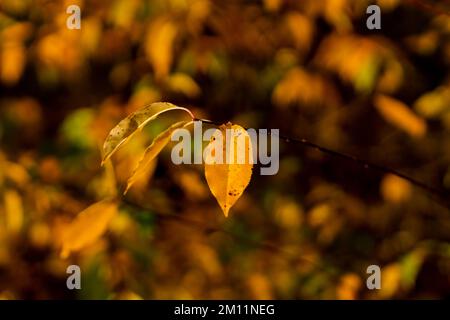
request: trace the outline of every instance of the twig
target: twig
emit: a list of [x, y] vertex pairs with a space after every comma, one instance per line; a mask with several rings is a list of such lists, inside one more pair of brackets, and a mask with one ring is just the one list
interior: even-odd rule
[[437, 15], [445, 15], [449, 16], [450, 13], [447, 9], [447, 11], [438, 5], [434, 4], [431, 4], [425, 1], [421, 0], [406, 0], [406, 2], [423, 10], [423, 9]]
[[305, 257], [299, 256], [297, 254], [293, 254], [283, 249], [276, 245], [266, 241], [263, 242], [251, 239], [247, 237], [236, 234], [233, 232], [219, 227], [215, 227], [178, 214], [156, 212], [154, 209], [145, 207], [141, 205], [130, 201], [123, 197], [119, 200], [123, 203], [133, 208], [141, 210], [150, 211], [152, 215], [153, 215], [162, 221], [171, 221], [199, 229], [206, 234], [221, 233], [240, 243], [246, 243], [255, 247], [277, 254], [290, 262], [294, 261], [295, 262], [307, 263], [330, 274], [334, 274], [336, 270], [322, 265], [317, 262]]
[[[333, 150], [319, 145], [302, 138], [294, 138], [279, 134], [278, 137], [288, 143], [296, 143], [319, 151], [326, 154], [348, 160], [356, 163], [366, 169], [371, 169], [380, 172], [397, 176], [409, 182], [413, 185], [427, 192], [431, 197], [436, 202], [447, 209], [450, 209], [450, 204], [448, 200], [448, 194], [443, 190], [438, 189], [389, 167], [376, 164], [366, 160], [361, 159], [355, 156]], [[219, 126], [222, 124], [211, 120], [194, 118], [194, 121], [199, 121]]]

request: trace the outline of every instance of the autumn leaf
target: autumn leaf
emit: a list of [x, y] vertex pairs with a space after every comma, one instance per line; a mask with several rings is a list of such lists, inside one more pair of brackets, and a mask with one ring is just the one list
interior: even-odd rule
[[119, 147], [126, 143], [137, 131], [142, 129], [147, 123], [153, 120], [162, 113], [172, 110], [182, 110], [188, 113], [193, 118], [194, 118], [193, 114], [188, 109], [165, 102], [156, 102], [142, 108], [131, 114], [120, 122], [118, 125], [111, 130], [103, 145], [103, 154], [102, 165], [106, 162]]
[[62, 245], [61, 258], [67, 258], [72, 251], [77, 251], [94, 242], [104, 233], [110, 221], [117, 213], [117, 200], [103, 200], [92, 205], [80, 213], [70, 225], [68, 225], [62, 237]]
[[26, 62], [26, 50], [24, 46], [20, 43], [16, 42], [8, 42], [9, 45], [4, 47], [0, 52], [0, 66], [2, 67], [0, 70], [0, 79], [4, 84], [8, 85], [12, 85], [16, 84], [19, 80], [24, 70]]
[[395, 294], [400, 288], [401, 282], [401, 265], [398, 263], [393, 263], [383, 267], [381, 277], [383, 280], [383, 285], [378, 293], [380, 298], [385, 299], [392, 298]]
[[397, 176], [392, 174], [389, 174], [384, 176], [381, 182], [380, 186], [380, 190], [383, 197], [386, 201], [394, 203], [399, 203], [407, 201], [411, 196], [412, 190], [412, 186], [408, 181]]
[[23, 204], [22, 199], [17, 191], [11, 189], [4, 191], [4, 201], [5, 219], [7, 230], [12, 234], [17, 234], [21, 229], [23, 224], [24, 216]]
[[[375, 41], [371, 39], [349, 35], [332, 34], [326, 38], [322, 42], [314, 59], [316, 64], [337, 74], [345, 81], [353, 84], [354, 88], [360, 92], [368, 92], [372, 89], [377, 78], [377, 74], [381, 67], [381, 62], [387, 55], [387, 50], [381, 46]], [[333, 12], [333, 16], [339, 20], [339, 15], [335, 16]]]
[[150, 25], [145, 43], [145, 50], [148, 58], [153, 67], [155, 74], [155, 78], [160, 79], [166, 77], [169, 73], [173, 58], [173, 47], [178, 32], [176, 24], [172, 21], [163, 17], [155, 20]]
[[319, 104], [334, 105], [338, 99], [337, 95], [333, 86], [322, 77], [316, 74], [310, 73], [298, 67], [295, 67], [288, 71], [275, 87], [272, 94], [272, 101], [277, 105], [281, 107], [286, 107], [291, 104], [295, 104], [299, 106], [306, 106]]
[[425, 135], [427, 127], [425, 121], [413, 112], [410, 108], [400, 101], [384, 95], [379, 95], [375, 97], [374, 105], [386, 121], [396, 126], [410, 135], [414, 137], [420, 137]]
[[[252, 146], [250, 137], [245, 129], [238, 125], [234, 125], [228, 123], [221, 126], [212, 137], [210, 142], [205, 151], [207, 155], [205, 161], [205, 176], [210, 190], [217, 200], [225, 215], [227, 217], [230, 209], [240, 197], [249, 183], [251, 178], [253, 165], [252, 156]], [[221, 148], [223, 152], [221, 162], [219, 159], [218, 153]], [[232, 134], [227, 134], [227, 129], [233, 129]], [[244, 161], [237, 161], [241, 156]], [[224, 137], [218, 140], [218, 136]], [[239, 143], [243, 141], [246, 143]]]
[[169, 77], [167, 83], [169, 88], [174, 92], [178, 92], [183, 94], [191, 98], [197, 97], [200, 94], [201, 90], [197, 83], [188, 75], [183, 73], [175, 73]]
[[285, 19], [286, 24], [291, 34], [294, 41], [295, 47], [302, 51], [308, 50], [312, 42], [314, 34], [314, 25], [311, 19], [306, 16], [299, 13], [294, 12], [287, 15]]
[[339, 300], [355, 300], [358, 296], [358, 291], [360, 290], [362, 283], [361, 278], [357, 274], [353, 273], [346, 273], [341, 277], [340, 282], [336, 289], [336, 295]]
[[154, 139], [152, 143], [146, 150], [127, 182], [127, 186], [124, 194], [126, 194], [133, 184], [142, 176], [146, 173], [150, 166], [152, 162], [161, 151], [167, 144], [170, 140], [172, 133], [176, 130], [193, 122], [191, 121], [182, 121], [174, 124], [167, 129], [161, 133]]

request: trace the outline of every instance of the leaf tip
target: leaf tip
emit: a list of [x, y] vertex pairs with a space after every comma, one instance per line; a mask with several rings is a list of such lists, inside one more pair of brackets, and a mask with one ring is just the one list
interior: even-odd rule
[[227, 207], [226, 203], [222, 208], [224, 214], [226, 218], [228, 217], [229, 209], [229, 207]]
[[109, 159], [110, 158], [106, 155], [104, 156], [103, 157], [101, 161], [101, 167], [105, 167], [104, 166]]

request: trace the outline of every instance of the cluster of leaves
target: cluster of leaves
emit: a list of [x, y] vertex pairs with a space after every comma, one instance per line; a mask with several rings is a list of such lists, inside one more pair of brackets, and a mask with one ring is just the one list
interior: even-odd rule
[[[434, 203], [427, 195], [396, 176], [381, 174], [291, 143], [280, 144], [280, 171], [275, 177], [252, 175], [252, 182], [233, 206], [230, 218], [225, 219], [207, 186], [222, 205], [209, 176], [227, 169], [192, 165], [174, 166], [170, 159], [167, 129], [183, 120], [177, 112], [163, 113], [128, 140], [100, 167], [105, 137], [120, 121], [151, 102], [168, 101], [187, 108], [198, 117], [255, 128], [279, 128], [286, 136], [304, 138], [329, 148], [396, 169], [443, 190], [450, 191], [450, 96], [449, 92], [450, 32], [447, 1], [402, 0], [270, 0], [256, 1], [234, 0], [159, 0], [69, 1], [82, 9], [81, 31], [66, 28], [66, 0], [1, 0], [0, 11], [0, 298], [345, 298], [415, 298], [442, 297], [449, 294], [450, 255], [449, 242], [450, 227], [448, 210]], [[366, 267], [377, 263], [382, 269], [383, 289], [371, 292], [365, 288]], [[82, 268], [82, 291], [66, 290], [66, 267], [76, 263]], [[367, 30], [365, 9], [374, 2], [382, 8], [382, 30]]]
[[[252, 153], [250, 137], [245, 129], [240, 126], [229, 123], [222, 125], [219, 130], [225, 139], [219, 146], [216, 139], [211, 138], [209, 157], [213, 155], [218, 148], [223, 148], [223, 156], [228, 160], [227, 152], [234, 155], [235, 161], [228, 163], [224, 161], [216, 163], [213, 158], [205, 159], [205, 176], [212, 193], [216, 198], [226, 217], [231, 208], [240, 197], [250, 181], [252, 173], [253, 163], [249, 160]], [[176, 106], [170, 103], [158, 102], [142, 108], [128, 116], [112, 129], [104, 143], [102, 164], [105, 164], [118, 149], [129, 141], [132, 137], [148, 123], [164, 112], [175, 110], [185, 110], [193, 120], [176, 122], [157, 136], [145, 151], [128, 179], [124, 195], [141, 177], [148, 178], [148, 171], [156, 157], [169, 142], [172, 134], [179, 128], [186, 127], [193, 123], [195, 117], [188, 109]], [[94, 204], [79, 214], [76, 220], [67, 227], [62, 242], [62, 251], [61, 256], [66, 258], [71, 251], [80, 250], [98, 239], [106, 230], [109, 223], [117, 212], [118, 203], [114, 189], [111, 198]], [[237, 143], [237, 135], [242, 135], [247, 143], [241, 147], [249, 146], [247, 149], [241, 149]], [[240, 163], [236, 161], [239, 153], [245, 153], [247, 162]], [[232, 129], [237, 134], [230, 136], [226, 134], [226, 129]], [[233, 149], [227, 149], [227, 145], [231, 145]]]

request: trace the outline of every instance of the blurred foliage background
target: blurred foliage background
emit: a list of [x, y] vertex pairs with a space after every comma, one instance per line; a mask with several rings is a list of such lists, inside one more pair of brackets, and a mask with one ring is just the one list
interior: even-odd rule
[[[91, 246], [63, 260], [60, 256], [61, 231], [78, 213], [107, 194], [114, 187], [110, 172], [100, 167], [100, 148], [110, 129], [127, 114], [150, 102], [167, 101], [190, 108], [197, 116], [254, 128], [279, 128], [284, 135], [298, 137], [396, 169], [439, 189], [450, 191], [450, 36], [449, 1], [413, 0], [266, 0], [262, 1], [164, 0], [91, 0], [87, 1], [1, 0], [0, 5], [0, 297], [7, 299], [215, 299], [312, 299], [442, 298], [450, 295], [450, 213], [421, 190], [392, 175], [385, 175], [298, 145], [280, 142], [280, 172], [274, 176], [258, 176], [258, 169], [246, 191], [226, 220], [205, 182], [202, 165], [173, 165], [167, 147], [146, 180], [131, 189], [105, 234]], [[113, 159], [118, 186], [124, 184], [140, 154], [155, 135], [170, 124], [164, 116], [137, 137]], [[82, 291], [66, 289], [66, 267], [72, 263], [82, 266]], [[375, 3], [382, 9], [382, 30], [366, 29], [366, 6]], [[366, 266], [377, 264], [382, 268], [382, 290], [366, 289]], [[66, 29], [67, 7], [72, 4], [80, 5], [82, 15], [81, 30]]]

